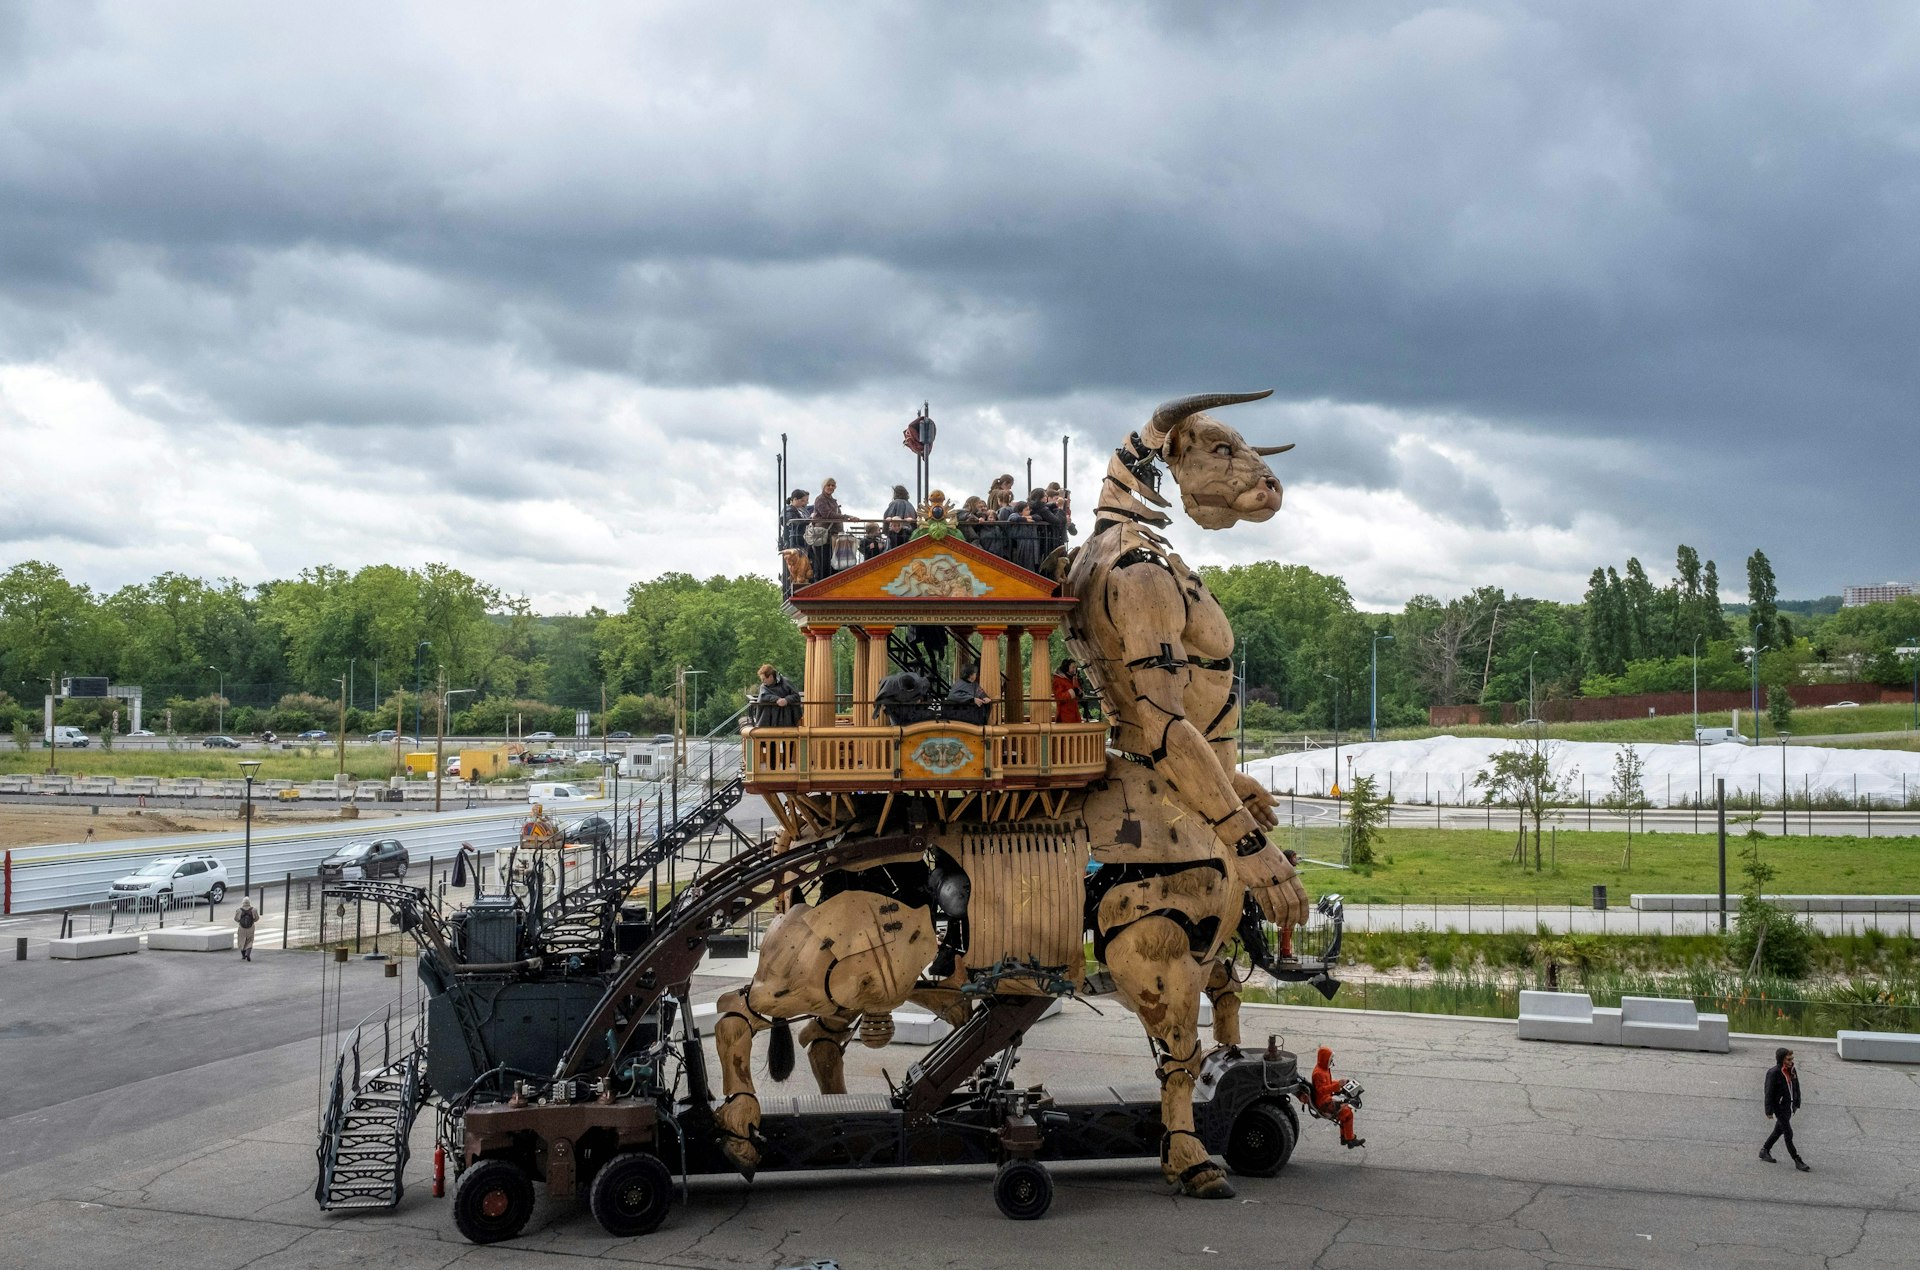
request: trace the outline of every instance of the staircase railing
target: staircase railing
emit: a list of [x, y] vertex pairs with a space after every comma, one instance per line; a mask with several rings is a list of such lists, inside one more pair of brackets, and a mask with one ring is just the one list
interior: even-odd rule
[[425, 1015], [418, 998], [408, 996], [368, 1015], [338, 1042], [327, 1101], [320, 1124], [315, 1199], [321, 1208], [393, 1208], [401, 1199], [413, 1120], [425, 1100]]

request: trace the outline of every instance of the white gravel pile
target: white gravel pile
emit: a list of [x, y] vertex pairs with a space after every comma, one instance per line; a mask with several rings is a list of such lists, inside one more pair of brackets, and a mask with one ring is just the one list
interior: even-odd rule
[[[1441, 736], [1422, 740], [1343, 744], [1339, 751], [1339, 778], [1344, 784], [1352, 774], [1371, 776], [1401, 802], [1479, 803], [1481, 792], [1473, 787], [1474, 775], [1489, 768], [1494, 753], [1530, 742], [1514, 739]], [[1643, 764], [1643, 789], [1653, 806], [1679, 806], [1694, 799], [1697, 782], [1710, 802], [1715, 778], [1726, 777], [1729, 796], [1759, 792], [1768, 801], [1780, 798], [1783, 756], [1781, 745], [1634, 743]], [[1790, 794], [1869, 799], [1880, 805], [1904, 805], [1909, 795], [1920, 795], [1920, 752], [1789, 745], [1784, 750], [1785, 780]], [[1598, 806], [1611, 788], [1616, 755], [1626, 746], [1618, 743], [1551, 741], [1555, 774], [1571, 782], [1575, 802], [1584, 801], [1582, 790]], [[1328, 747], [1247, 762], [1243, 768], [1270, 789], [1307, 795], [1326, 794], [1334, 780], [1334, 750]]]

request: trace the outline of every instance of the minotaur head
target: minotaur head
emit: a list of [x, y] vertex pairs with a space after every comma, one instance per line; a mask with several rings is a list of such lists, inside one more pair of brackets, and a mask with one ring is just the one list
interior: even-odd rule
[[1272, 390], [1251, 393], [1198, 395], [1175, 400], [1159, 406], [1141, 437], [1146, 446], [1159, 451], [1179, 488], [1184, 508], [1197, 524], [1209, 529], [1222, 529], [1242, 521], [1264, 522], [1281, 508], [1283, 489], [1263, 459], [1293, 448], [1291, 444], [1267, 447], [1250, 447], [1238, 432], [1202, 412], [1212, 408], [1266, 398]]

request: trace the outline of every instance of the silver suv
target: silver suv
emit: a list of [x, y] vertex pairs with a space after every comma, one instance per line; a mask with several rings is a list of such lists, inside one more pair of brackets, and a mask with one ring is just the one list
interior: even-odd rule
[[209, 898], [217, 902], [223, 898], [228, 888], [226, 866], [218, 859], [210, 855], [165, 856], [151, 861], [135, 872], [117, 879], [111, 885], [110, 898], [117, 903], [146, 902], [168, 899], [175, 903]]

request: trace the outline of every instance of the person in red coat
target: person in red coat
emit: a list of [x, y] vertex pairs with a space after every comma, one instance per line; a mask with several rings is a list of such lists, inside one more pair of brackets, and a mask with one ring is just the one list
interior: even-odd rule
[[1353, 1110], [1340, 1095], [1340, 1082], [1332, 1075], [1332, 1052], [1330, 1047], [1319, 1047], [1316, 1064], [1311, 1073], [1312, 1106], [1321, 1116], [1337, 1121], [1343, 1146], [1351, 1148], [1365, 1145], [1365, 1140], [1355, 1135]]
[[1056, 721], [1063, 723], [1078, 723], [1082, 721], [1079, 702], [1079, 686], [1075, 663], [1070, 658], [1062, 661], [1052, 676], [1052, 694], [1056, 704]]

